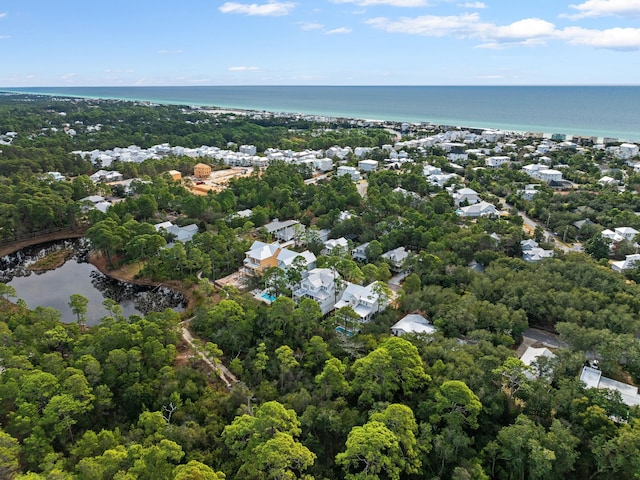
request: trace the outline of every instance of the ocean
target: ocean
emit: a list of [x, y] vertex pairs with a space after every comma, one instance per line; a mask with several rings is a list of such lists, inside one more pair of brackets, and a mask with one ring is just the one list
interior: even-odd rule
[[530, 132], [553, 133], [616, 138], [622, 141], [640, 142], [640, 87], [636, 86], [201, 86], [141, 87], [62, 87], [0, 88], [0, 91], [93, 98], [147, 101], [155, 103], [212, 106], [221, 108], [311, 114], [337, 117], [408, 122], [430, 122], [436, 124]]

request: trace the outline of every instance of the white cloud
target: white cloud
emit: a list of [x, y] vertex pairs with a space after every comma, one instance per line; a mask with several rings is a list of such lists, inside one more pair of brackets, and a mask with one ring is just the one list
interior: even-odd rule
[[482, 2], [477, 1], [475, 2], [470, 2], [457, 4], [458, 7], [469, 9], [483, 9], [488, 8], [486, 4]]
[[242, 14], [252, 16], [283, 16], [289, 14], [291, 10], [295, 7], [295, 3], [289, 2], [268, 1], [270, 2], [263, 4], [243, 4], [235, 2], [227, 2], [218, 8], [223, 13], [227, 13]]
[[506, 78], [502, 75], [484, 75], [480, 76], [476, 76], [475, 78], [480, 79], [485, 79], [483, 80], [492, 79], [501, 79]]
[[425, 0], [330, 0], [334, 3], [351, 3], [355, 4], [359, 6], [370, 6], [383, 5], [397, 7], [420, 7], [429, 6], [429, 3]]
[[299, 22], [298, 24], [299, 24], [301, 29], [307, 31], [314, 30], [318, 30], [324, 28], [323, 24], [307, 22]]
[[260, 68], [255, 66], [232, 66], [228, 68], [228, 71], [239, 72], [255, 72], [260, 70]]
[[625, 16], [640, 16], [640, 0], [589, 0], [577, 5], [570, 5], [571, 8], [579, 12], [572, 15], [564, 14], [563, 17], [567, 17], [573, 19], [577, 19], [591, 17], [600, 17], [616, 15]]
[[6, 15], [6, 12], [2, 12], [1, 14], [0, 12], [0, 18], [2, 18], [6, 17], [7, 13]]
[[640, 28], [614, 28], [603, 30], [598, 30], [586, 29], [579, 27], [569, 27], [562, 30], [559, 35], [572, 45], [583, 46], [588, 46], [596, 48], [627, 51], [630, 50], [640, 50]]
[[429, 15], [412, 18], [404, 17], [394, 20], [383, 17], [369, 19], [366, 23], [373, 27], [387, 32], [420, 35], [430, 37], [441, 37], [450, 36], [463, 39], [474, 39], [480, 41], [476, 48], [500, 49], [516, 46], [541, 46], [552, 40], [560, 40], [575, 46], [587, 46], [595, 48], [618, 50], [640, 50], [640, 28], [614, 28], [602, 30], [573, 27], [558, 29], [553, 23], [537, 18], [527, 18], [502, 26], [482, 21], [478, 13], [474, 13], [452, 16], [435, 16]]
[[324, 33], [328, 35], [339, 34], [347, 34], [352, 32], [351, 28], [344, 27], [340, 27], [330, 30], [329, 30]]
[[182, 54], [183, 52], [182, 50], [178, 49], [162, 49], [157, 52], [158, 54], [167, 55], [171, 55]]
[[404, 33], [438, 37], [449, 35], [464, 37], [471, 36], [477, 31], [483, 28], [478, 13], [474, 13], [455, 16], [441, 16], [427, 15], [413, 18], [403, 17], [398, 20], [394, 21], [384, 17], [374, 18], [366, 21], [367, 24], [371, 25], [375, 28], [394, 33]]
[[0, 40], [5, 39], [7, 39], [11, 37], [8, 35], [0, 35]]

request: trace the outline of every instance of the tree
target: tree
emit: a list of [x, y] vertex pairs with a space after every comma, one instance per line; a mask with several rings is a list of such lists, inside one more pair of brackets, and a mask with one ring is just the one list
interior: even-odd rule
[[19, 458], [21, 449], [18, 441], [10, 435], [0, 429], [0, 478], [11, 480], [19, 472], [20, 468]]
[[87, 298], [79, 294], [71, 294], [69, 304], [73, 314], [77, 315], [77, 323], [80, 325], [84, 325], [86, 322], [86, 317], [88, 302]]
[[370, 421], [364, 425], [353, 427], [347, 438], [345, 451], [336, 455], [336, 463], [344, 469], [346, 480], [373, 480], [387, 478], [394, 480], [399, 480], [402, 470], [402, 454], [397, 436], [380, 421]]
[[216, 472], [208, 466], [195, 460], [191, 460], [186, 465], [178, 465], [174, 470], [172, 480], [223, 480], [226, 478], [223, 472]]
[[315, 455], [296, 439], [301, 434], [300, 425], [294, 410], [286, 409], [280, 402], [273, 401], [265, 403], [258, 408], [254, 416], [244, 415], [235, 418], [231, 424], [225, 427], [222, 436], [227, 447], [232, 454], [239, 459], [236, 478], [258, 478], [258, 472], [267, 470], [267, 479], [284, 479], [295, 478], [314, 463]]
[[334, 395], [340, 395], [344, 393], [348, 390], [349, 385], [344, 376], [347, 367], [337, 358], [331, 358], [325, 361], [325, 366], [322, 372], [315, 377], [315, 383], [319, 385], [322, 388], [324, 400], [330, 399]]
[[590, 255], [597, 260], [604, 259], [608, 258], [610, 253], [610, 244], [608, 240], [603, 237], [600, 233], [598, 233], [592, 237], [584, 243], [584, 251]]
[[0, 296], [4, 297], [4, 299], [8, 301], [10, 296], [11, 297], [16, 297], [16, 291], [14, 287], [10, 285], [4, 283], [0, 283]]

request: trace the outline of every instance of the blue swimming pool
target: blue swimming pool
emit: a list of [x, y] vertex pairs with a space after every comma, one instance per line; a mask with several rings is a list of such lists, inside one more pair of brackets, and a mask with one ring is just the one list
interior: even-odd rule
[[354, 333], [353, 332], [349, 330], [345, 330], [345, 328], [341, 326], [337, 326], [335, 330], [339, 333], [341, 334], [345, 334], [349, 337], [353, 336]]
[[276, 299], [276, 297], [266, 292], [264, 292], [261, 296], [261, 297], [271, 303], [273, 303]]

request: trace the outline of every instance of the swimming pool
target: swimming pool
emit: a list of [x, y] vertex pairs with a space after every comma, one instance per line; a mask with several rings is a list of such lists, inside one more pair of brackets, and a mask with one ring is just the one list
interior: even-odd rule
[[339, 333], [341, 334], [345, 334], [349, 337], [353, 336], [354, 332], [347, 330], [343, 327], [341, 326], [337, 326], [335, 330]]
[[276, 297], [266, 292], [264, 292], [261, 296], [261, 298], [269, 302], [269, 303], [273, 303], [276, 299]]

